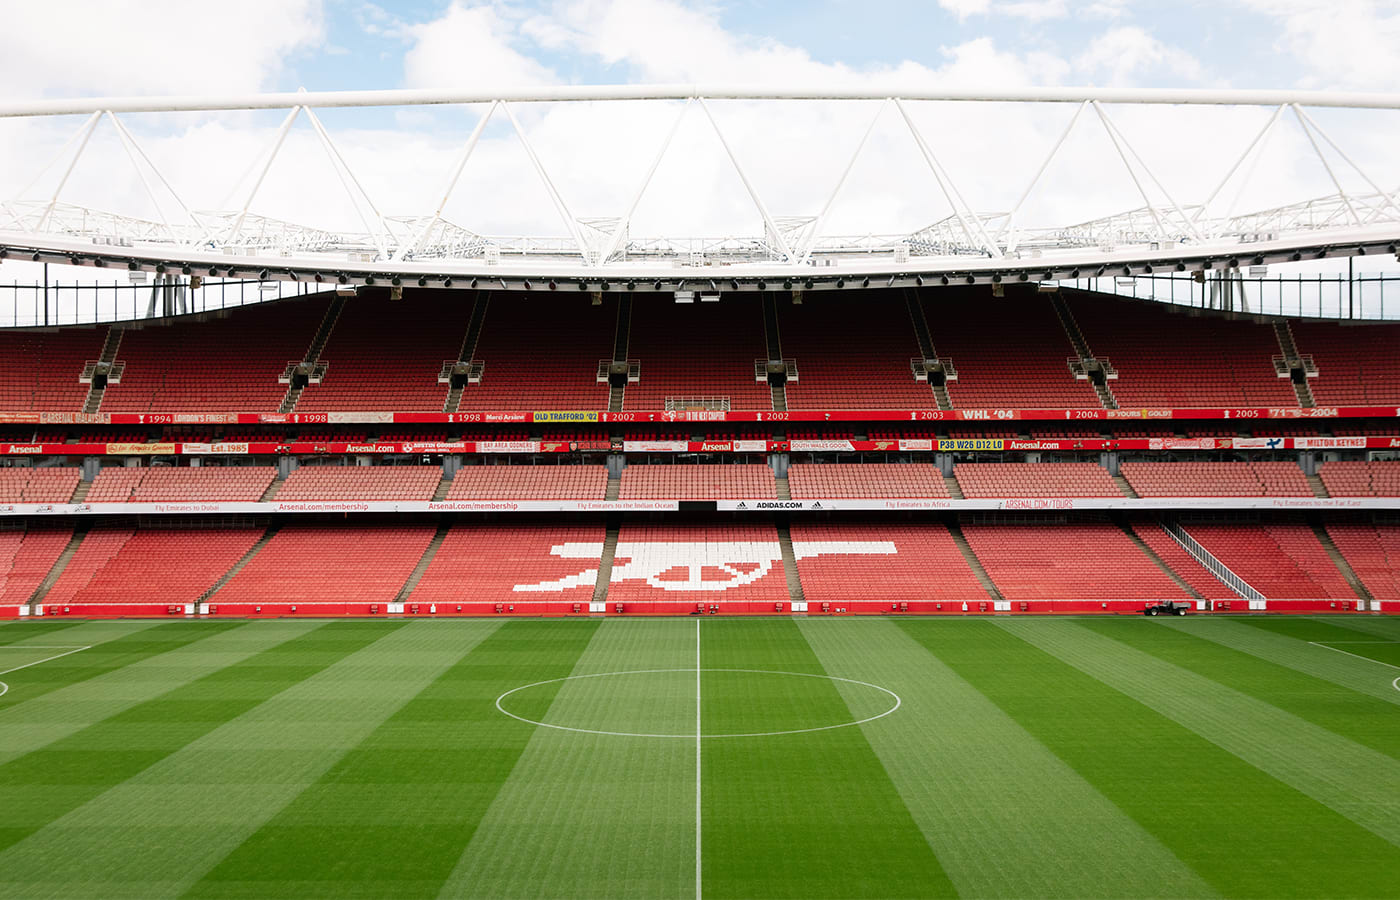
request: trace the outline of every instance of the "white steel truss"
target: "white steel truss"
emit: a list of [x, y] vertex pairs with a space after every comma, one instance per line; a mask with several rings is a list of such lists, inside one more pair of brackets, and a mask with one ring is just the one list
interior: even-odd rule
[[[662, 271], [703, 282], [731, 277], [807, 278], [811, 271], [908, 272], [1021, 265], [1017, 260], [1064, 257], [1070, 265], [1174, 253], [1195, 258], [1257, 252], [1261, 244], [1278, 253], [1303, 248], [1344, 248], [1400, 241], [1400, 196], [1380, 185], [1400, 183], [1400, 172], [1367, 173], [1307, 110], [1332, 108], [1400, 112], [1400, 94], [1268, 91], [1169, 91], [1050, 88], [1009, 91], [920, 91], [901, 88], [773, 90], [741, 87], [664, 85], [550, 88], [484, 93], [436, 91], [305, 92], [205, 98], [110, 98], [2, 103], [0, 118], [86, 115], [66, 146], [45, 168], [61, 167], [56, 186], [46, 197], [27, 197], [44, 173], [0, 204], [0, 245], [92, 257], [92, 245], [129, 249], [131, 258], [207, 264], [212, 257], [240, 257], [239, 266], [294, 277], [294, 270], [346, 269], [399, 276], [525, 274], [543, 278], [654, 277]], [[610, 216], [578, 218], [522, 126], [515, 108], [532, 103], [625, 101], [684, 101], [647, 167]], [[775, 216], [715, 113], [714, 105], [725, 100], [832, 102], [873, 101], [878, 105], [835, 181], [812, 187], [812, 215]], [[432, 212], [400, 211], [371, 198], [362, 179], [339, 149], [317, 109], [441, 105], [486, 105], [445, 177], [441, 198]], [[947, 163], [951, 132], [939, 132], [937, 152], [912, 111], [919, 103], [1072, 104], [1068, 123], [1009, 210], [987, 210], [964, 188], [978, 179], [954, 178]], [[248, 186], [235, 208], [191, 209], [120, 117], [135, 112], [173, 113], [285, 109], [270, 146], [237, 184]], [[633, 236], [633, 215], [692, 107], [698, 106], [742, 184], [755, 216], [753, 234], [673, 234]], [[929, 208], [946, 205], [952, 213], [917, 231], [854, 235], [826, 234], [832, 207], [865, 152], [877, 124], [892, 105], [937, 186]], [[1209, 191], [1169, 184], [1140, 155], [1107, 106], [1244, 106], [1268, 111], [1268, 120], [1242, 151], [1221, 149], [1227, 175]], [[488, 235], [446, 219], [446, 209], [495, 112], [502, 112], [564, 226], [565, 235]], [[1042, 184], [1087, 109], [1101, 126], [1097, 137], [1122, 163], [1137, 195], [1119, 214], [1076, 223], [1026, 222], [1025, 202]], [[328, 229], [266, 217], [256, 212], [258, 197], [296, 122], [304, 115], [361, 223], [362, 231]], [[1229, 183], [1243, 188], [1286, 112], [1290, 114], [1336, 193], [1266, 209], [1213, 215], [1210, 211]], [[154, 219], [92, 208], [68, 196], [73, 173], [102, 123], [109, 121], [155, 213]], [[1366, 190], [1347, 190], [1343, 174], [1358, 176]], [[170, 199], [179, 214], [166, 215]]]

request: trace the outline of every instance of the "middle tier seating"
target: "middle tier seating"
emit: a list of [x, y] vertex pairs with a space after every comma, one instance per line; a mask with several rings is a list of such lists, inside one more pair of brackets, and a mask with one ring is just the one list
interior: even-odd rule
[[772, 470], [766, 464], [723, 464], [701, 465], [679, 464], [629, 465], [622, 471], [619, 500], [661, 499], [680, 500], [743, 499], [777, 499], [777, 486]]
[[961, 526], [968, 543], [998, 589], [1007, 600], [1110, 600], [1189, 599], [1188, 595], [1144, 553], [1122, 530], [1108, 523], [968, 524]]
[[275, 494], [275, 501], [320, 501], [343, 500], [383, 501], [424, 501], [431, 500], [441, 480], [442, 470], [435, 466], [306, 466], [294, 470]]
[[92, 503], [190, 502], [252, 502], [260, 500], [275, 478], [278, 470], [271, 466], [222, 467], [107, 467], [100, 470], [85, 500]]
[[601, 500], [606, 497], [608, 474], [606, 466], [588, 465], [481, 465], [463, 467], [456, 472], [446, 497], [448, 501], [513, 499], [532, 500]]
[[436, 533], [433, 524], [378, 524], [346, 522], [342, 523], [291, 523], [281, 528], [209, 601], [224, 604], [299, 603], [388, 603], [400, 592]]
[[991, 600], [944, 525], [939, 523], [815, 522], [792, 522], [791, 537], [803, 594], [809, 604], [829, 603], [835, 605], [854, 600], [890, 602], [940, 601], [947, 602], [985, 602]]
[[603, 522], [574, 525], [547, 524], [512, 521], [490, 523], [455, 522], [407, 601], [413, 603], [459, 603], [471, 601], [508, 604], [553, 601], [588, 603], [592, 599], [606, 535]]
[[1239, 524], [1210, 522], [1186, 525], [1185, 530], [1222, 563], [1268, 599], [1356, 599], [1355, 595], [1311, 528], [1301, 524], [1274, 523], [1264, 524]]
[[946, 484], [938, 469], [927, 463], [863, 463], [849, 464], [793, 463], [787, 469], [791, 497], [795, 499], [878, 498], [930, 498], [945, 499], [951, 497]]
[[1329, 495], [1335, 497], [1400, 497], [1400, 461], [1330, 461], [1322, 464], [1318, 473]]
[[1313, 491], [1300, 467], [1290, 461], [1259, 461], [1255, 462], [1187, 462], [1177, 463], [1123, 462], [1119, 471], [1141, 497], [1312, 497]]
[[1107, 471], [1095, 463], [959, 463], [954, 466], [954, 475], [965, 497], [974, 498], [1031, 497], [1040, 498], [1094, 497], [1117, 498], [1124, 496]]
[[78, 487], [81, 470], [73, 467], [26, 467], [0, 467], [0, 503], [67, 503]]

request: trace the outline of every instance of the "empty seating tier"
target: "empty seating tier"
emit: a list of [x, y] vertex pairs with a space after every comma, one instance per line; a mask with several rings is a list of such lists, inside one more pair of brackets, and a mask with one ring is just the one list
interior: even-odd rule
[[90, 387], [78, 381], [86, 361], [98, 361], [107, 333], [107, 327], [95, 328], [78, 328], [55, 332], [28, 330], [0, 330], [0, 411], [81, 411]]
[[1318, 473], [1329, 495], [1335, 497], [1360, 497], [1364, 496], [1393, 497], [1400, 496], [1400, 462], [1392, 461], [1377, 462], [1357, 461], [1331, 461], [1322, 464]]
[[765, 464], [713, 464], [709, 465], [657, 464], [628, 466], [622, 472], [619, 499], [626, 500], [659, 499], [682, 500], [733, 499], [777, 499], [776, 483], [771, 469]]
[[928, 498], [945, 499], [951, 496], [938, 469], [927, 463], [881, 463], [847, 464], [795, 463], [787, 469], [791, 496], [795, 499], [859, 498]]
[[1136, 520], [1131, 524], [1135, 534], [1184, 581], [1205, 599], [1214, 600], [1235, 600], [1241, 598], [1193, 557], [1156, 521]]
[[969, 524], [962, 527], [968, 543], [998, 589], [1007, 600], [1113, 600], [1188, 599], [1188, 595], [1145, 554], [1122, 530], [1108, 523], [1039, 524]]
[[[104, 604], [193, 604], [251, 549], [264, 532], [261, 527], [144, 527], [134, 532], [127, 528], [99, 525], [88, 534], [53, 591], [45, 599], [45, 603]], [[89, 542], [97, 542], [93, 553], [79, 569], [74, 569]], [[62, 601], [54, 595], [62, 587]]]
[[345, 411], [443, 411], [449, 386], [438, 381], [443, 362], [458, 358], [472, 312], [471, 293], [447, 290], [414, 292], [411, 300], [393, 301], [374, 296], [352, 298], [346, 302], [319, 358], [328, 366], [322, 383], [308, 385], [298, 401], [296, 412]]
[[954, 408], [1103, 408], [1089, 381], [1076, 381], [1066, 361], [1076, 354], [1049, 300], [1040, 295], [1008, 290], [1006, 298], [988, 298], [982, 290], [944, 289], [923, 294], [923, 307], [935, 350], [941, 359], [950, 359], [958, 377], [947, 386]]
[[760, 297], [749, 294], [735, 294], [718, 303], [675, 304], [659, 296], [638, 297], [632, 304], [628, 357], [640, 360], [640, 381], [628, 384], [624, 393], [624, 410], [665, 410], [668, 399], [677, 407], [702, 405], [705, 401], [727, 400], [732, 410], [772, 410], [772, 395], [766, 381], [755, 381], [754, 361], [767, 358]]
[[785, 602], [789, 599], [778, 535], [772, 524], [709, 523], [705, 524], [678, 522], [656, 523], [624, 522], [621, 527], [607, 597], [608, 603], [629, 602], [715, 603], [733, 601]]
[[1400, 600], [1400, 524], [1333, 523], [1327, 525], [1327, 532], [1353, 571], [1373, 597], [1380, 600]]
[[954, 466], [954, 475], [963, 494], [969, 498], [1029, 497], [1051, 498], [1078, 497], [1123, 497], [1122, 493], [1104, 468], [1094, 463], [959, 463]]
[[189, 502], [252, 502], [260, 500], [275, 478], [277, 470], [271, 466], [225, 467], [168, 467], [104, 467], [93, 482], [85, 500], [94, 503]]
[[17, 605], [26, 603], [53, 566], [72, 537], [73, 527], [70, 522], [31, 523], [25, 527], [0, 529], [0, 605]]
[[465, 602], [526, 603], [550, 601], [588, 602], [592, 599], [606, 535], [602, 522], [574, 526], [505, 522], [488, 524], [459, 522], [453, 525], [408, 600], [413, 603], [461, 603]]
[[116, 359], [125, 364], [120, 384], [110, 384], [105, 393], [101, 407], [104, 412], [187, 411], [225, 412], [229, 411], [276, 412], [289, 388], [278, 380], [290, 360], [300, 362], [329, 306], [329, 300], [322, 296], [298, 300], [279, 301], [232, 311], [227, 318], [202, 321], [174, 320], [168, 325], [124, 330]]
[[891, 293], [869, 293], [856, 302], [845, 296], [808, 293], [800, 306], [779, 300], [777, 305], [783, 356], [796, 361], [799, 378], [785, 386], [788, 409], [930, 409], [938, 406], [928, 383], [915, 381], [909, 360], [922, 356], [903, 298]]
[[550, 409], [604, 410], [608, 407], [609, 385], [597, 381], [598, 361], [612, 357], [618, 305], [611, 299], [599, 306], [592, 306], [586, 293], [567, 296], [509, 293], [492, 294], [473, 356], [484, 365], [480, 382], [467, 384], [462, 391], [458, 410], [527, 410]]
[[1310, 497], [1314, 495], [1302, 470], [1292, 461], [1262, 461], [1258, 462], [1197, 462], [1167, 463], [1123, 462], [1119, 471], [1141, 497]]
[[1268, 599], [1292, 600], [1307, 599], [1357, 599], [1312, 529], [1302, 524], [1234, 524], [1213, 522], [1185, 525], [1185, 530], [1222, 563]]
[[809, 604], [854, 601], [909, 602], [921, 601], [986, 602], [990, 599], [944, 525], [936, 523], [880, 523], [794, 522], [791, 527], [793, 548], [804, 596]]
[[364, 523], [306, 524], [295, 523], [284, 526], [213, 597], [211, 602], [235, 604], [284, 603], [387, 603], [397, 596], [433, 538], [435, 527], [430, 524], [368, 524]]
[[360, 500], [372, 501], [430, 501], [441, 479], [441, 470], [434, 466], [307, 466], [293, 471], [279, 489], [275, 497], [276, 501]]
[[81, 469], [69, 467], [38, 468], [28, 467], [0, 467], [0, 503], [67, 503], [78, 487]]
[[1290, 324], [1298, 353], [1311, 357], [1317, 369], [1317, 377], [1307, 379], [1315, 401], [1318, 405], [1394, 405], [1400, 402], [1400, 324], [1343, 325], [1332, 323], [1296, 321]]
[[601, 500], [606, 497], [608, 473], [605, 466], [565, 465], [483, 465], [463, 467], [456, 472], [447, 495], [447, 500], [485, 500], [508, 499], [537, 500]]

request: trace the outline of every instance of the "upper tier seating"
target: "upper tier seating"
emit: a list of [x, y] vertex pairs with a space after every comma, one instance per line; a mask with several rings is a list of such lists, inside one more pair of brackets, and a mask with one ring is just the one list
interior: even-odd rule
[[1308, 380], [1315, 402], [1320, 405], [1395, 405], [1400, 402], [1400, 324], [1343, 325], [1334, 323], [1295, 321], [1290, 324], [1298, 353], [1312, 357], [1318, 372], [1317, 377]]
[[772, 470], [765, 464], [720, 464], [700, 465], [678, 464], [658, 464], [654, 465], [631, 465], [622, 470], [619, 500], [657, 499], [680, 500], [715, 499], [777, 499], [776, 483]]
[[209, 601], [220, 604], [297, 603], [387, 603], [395, 599], [430, 543], [436, 530], [432, 524], [292, 523], [284, 526]]
[[1394, 461], [1375, 462], [1359, 461], [1331, 461], [1322, 463], [1318, 473], [1329, 494], [1334, 497], [1351, 497], [1366, 496], [1395, 497], [1400, 496], [1400, 462]]
[[436, 466], [309, 466], [296, 469], [284, 482], [275, 496], [276, 501], [375, 500], [430, 501], [441, 479], [442, 471]]
[[437, 381], [444, 361], [458, 359], [472, 313], [472, 295], [462, 291], [416, 291], [410, 300], [398, 301], [360, 296], [347, 300], [319, 358], [328, 365], [322, 383], [309, 385], [298, 400], [296, 412], [343, 411], [419, 411], [442, 412], [450, 386]]
[[1309, 527], [1299, 524], [1249, 524], [1204, 523], [1185, 525], [1185, 530], [1220, 561], [1268, 599], [1357, 599], [1317, 537]]
[[990, 599], [944, 525], [937, 523], [816, 522], [796, 521], [791, 524], [792, 541], [804, 597], [809, 604], [827, 602], [834, 605], [853, 600], [891, 602], [935, 601], [958, 602], [986, 602]]
[[463, 467], [457, 471], [447, 495], [446, 500], [486, 500], [507, 499], [550, 500], [560, 499], [601, 500], [606, 497], [608, 474], [606, 466], [588, 465], [481, 465]]
[[796, 360], [799, 378], [785, 385], [788, 409], [933, 409], [937, 404], [928, 384], [914, 381], [909, 359], [922, 356], [903, 298], [893, 293], [869, 293], [856, 302], [845, 296], [808, 293], [799, 307], [780, 300], [777, 304], [783, 356]]
[[1132, 523], [1133, 532], [1170, 567], [1174, 572], [1203, 597], [1210, 600], [1236, 600], [1240, 597], [1192, 557], [1157, 521], [1136, 518]]
[[1075, 352], [1049, 300], [1037, 294], [1008, 289], [1006, 297], [993, 299], [982, 290], [944, 289], [924, 293], [922, 300], [934, 347], [939, 357], [951, 360], [959, 378], [948, 383], [948, 392], [954, 408], [1103, 408], [1089, 381], [1076, 381], [1066, 362]]
[[950, 494], [939, 470], [928, 463], [880, 463], [846, 464], [796, 463], [789, 465], [788, 476], [791, 496], [795, 499], [866, 498], [949, 498]]
[[958, 463], [954, 467], [954, 475], [965, 497], [970, 498], [1032, 497], [1050, 498], [1077, 497], [1123, 497], [1122, 493], [1104, 468], [1094, 463]]
[[1108, 523], [1039, 524], [967, 524], [962, 527], [968, 543], [998, 589], [1007, 600], [1108, 600], [1188, 599], [1188, 595], [1147, 556], [1122, 530]]
[[1313, 492], [1303, 472], [1295, 463], [1287, 461], [1262, 461], [1258, 462], [1193, 462], [1171, 463], [1125, 462], [1120, 465], [1120, 472], [1141, 497], [1235, 497], [1258, 496], [1285, 497], [1312, 497]]
[[1244, 320], [1189, 316], [1171, 312], [1166, 306], [1146, 301], [1103, 299], [1074, 292], [1067, 298], [1090, 350], [1100, 359], [1107, 358], [1119, 376], [1109, 384], [1121, 408], [1154, 407], [1298, 407], [1298, 402], [1288, 379], [1277, 377], [1271, 360], [1282, 352], [1272, 327]]
[[105, 412], [227, 412], [231, 411], [276, 412], [289, 387], [277, 381], [290, 360], [301, 361], [330, 304], [327, 295], [273, 302], [232, 311], [227, 318], [202, 321], [179, 319], [169, 325], [125, 329], [115, 358], [125, 364], [120, 384], [109, 385], [100, 408]]
[[70, 521], [30, 523], [25, 527], [0, 529], [0, 605], [19, 605], [27, 602], [51, 569], [72, 537], [73, 527]]
[[767, 359], [760, 296], [751, 294], [733, 294], [718, 303], [675, 304], [660, 296], [637, 297], [632, 304], [628, 357], [640, 360], [640, 381], [628, 384], [624, 393], [624, 410], [664, 410], [668, 398], [691, 400], [727, 397], [733, 410], [772, 410], [772, 397], [767, 383], [754, 380], [754, 360]]
[[541, 410], [554, 409], [607, 410], [610, 386], [596, 380], [598, 361], [612, 356], [618, 304], [610, 298], [598, 307], [591, 306], [587, 295], [574, 292], [568, 296], [503, 292], [492, 295], [473, 357], [484, 364], [481, 382], [464, 386], [458, 410]]
[[67, 503], [79, 485], [81, 470], [74, 467], [2, 467], [0, 471], [0, 503]]
[[274, 466], [250, 466], [246, 467], [196, 467], [186, 468], [164, 467], [149, 468], [135, 467], [108, 467], [101, 469], [86, 498], [87, 502], [98, 503], [183, 502], [248, 502], [260, 500], [275, 478], [277, 471]]
[[[263, 534], [262, 527], [144, 527], [133, 533], [118, 526], [97, 525], [84, 540], [84, 546], [95, 538], [101, 541], [100, 564], [83, 568], [86, 578], [79, 576], [64, 587], [71, 597], [64, 603], [93, 604], [193, 604], [248, 552]], [[56, 603], [51, 593], [45, 603]]]
[[1327, 531], [1341, 553], [1368, 591], [1378, 600], [1400, 600], [1400, 524], [1343, 523], [1327, 524]]
[[657, 522], [622, 522], [607, 597], [608, 602], [672, 602], [692, 604], [738, 601], [787, 602], [789, 598], [778, 536], [773, 524]]
[[606, 535], [602, 521], [571, 526], [510, 521], [491, 523], [455, 522], [409, 598], [412, 603], [459, 603], [470, 601], [512, 604], [557, 601], [587, 603], [592, 599]]
[[0, 412], [81, 411], [90, 387], [79, 382], [85, 362], [99, 359], [107, 333], [106, 326], [97, 328], [78, 328], [55, 332], [44, 332], [29, 330], [0, 330]]

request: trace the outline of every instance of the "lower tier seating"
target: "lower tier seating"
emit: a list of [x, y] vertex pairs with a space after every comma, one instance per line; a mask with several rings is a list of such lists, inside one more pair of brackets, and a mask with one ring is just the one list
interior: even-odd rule
[[277, 501], [355, 500], [382, 501], [403, 500], [426, 501], [432, 498], [441, 479], [441, 469], [434, 466], [313, 466], [299, 468], [291, 473], [275, 495]]
[[1198, 562], [1155, 520], [1136, 520], [1131, 523], [1134, 533], [1185, 582], [1205, 599], [1214, 600], [1237, 600], [1239, 596], [1211, 573], [1207, 568]]
[[1287, 461], [1261, 461], [1257, 462], [1191, 462], [1173, 463], [1127, 462], [1121, 464], [1119, 471], [1141, 497], [1243, 497], [1247, 496], [1312, 497], [1313, 492], [1303, 472], [1295, 463]]
[[949, 498], [950, 494], [939, 470], [928, 463], [884, 463], [846, 464], [796, 463], [789, 466], [788, 475], [791, 496], [796, 499], [861, 498]]
[[957, 463], [954, 468], [954, 475], [963, 494], [969, 498], [1030, 497], [1048, 498], [1079, 497], [1121, 497], [1122, 493], [1104, 468], [1094, 463]]
[[215, 594], [211, 602], [223, 604], [294, 603], [388, 603], [397, 596], [433, 538], [435, 527], [431, 524], [373, 524], [348, 522], [343, 524], [292, 523], [279, 530], [255, 556]]
[[21, 527], [0, 530], [0, 605], [19, 605], [27, 602], [51, 569], [71, 538], [74, 529], [71, 522], [21, 523]]
[[1376, 600], [1400, 600], [1400, 524], [1329, 523], [1326, 527], [1329, 535], [1358, 578]]
[[891, 602], [935, 601], [958, 602], [985, 602], [991, 599], [962, 555], [946, 527], [938, 523], [884, 523], [794, 522], [791, 526], [794, 553], [805, 599], [811, 604], [877, 600]]
[[592, 598], [605, 540], [605, 528], [601, 522], [574, 526], [514, 522], [480, 523], [458, 523], [453, 525], [410, 596], [410, 603], [455, 603], [483, 601], [508, 604], [553, 601], [589, 602]]
[[1312, 529], [1303, 524], [1237, 524], [1212, 522], [1186, 525], [1185, 530], [1219, 560], [1268, 599], [1357, 599]]
[[206, 467], [176, 468], [108, 467], [101, 470], [89, 490], [86, 501], [96, 503], [181, 502], [252, 502], [260, 499], [276, 477], [276, 468], [272, 466], [249, 466], [245, 467]]
[[660, 499], [688, 500], [693, 499], [777, 499], [777, 488], [772, 470], [766, 464], [687, 465], [683, 464], [630, 465], [622, 471], [619, 500]]
[[88, 532], [44, 601], [46, 605], [77, 603], [106, 604], [182, 604], [195, 602], [254, 545], [264, 531], [259, 527], [144, 527], [138, 530], [130, 525], [99, 523]]
[[1400, 462], [1334, 461], [1322, 463], [1318, 474], [1331, 497], [1350, 497], [1367, 496], [1390, 497], [1400, 496]]
[[996, 586], [1007, 600], [1085, 600], [1188, 599], [1188, 595], [1168, 576], [1119, 528], [1109, 523], [1068, 523], [1060, 524], [967, 524], [962, 529], [970, 546]]
[[772, 524], [658, 522], [652, 523], [626, 522], [621, 526], [607, 598], [610, 603], [643, 602], [717, 603], [725, 601], [752, 601], [786, 603], [789, 598], [778, 535]]
[[53, 468], [8, 467], [0, 469], [0, 503], [67, 503], [79, 484], [80, 469], [71, 467]]
[[552, 500], [560, 499], [601, 500], [606, 497], [608, 474], [606, 467], [591, 465], [546, 465], [536, 466], [514, 465], [483, 465], [463, 467], [456, 472], [447, 496], [448, 500], [484, 500], [507, 499]]

